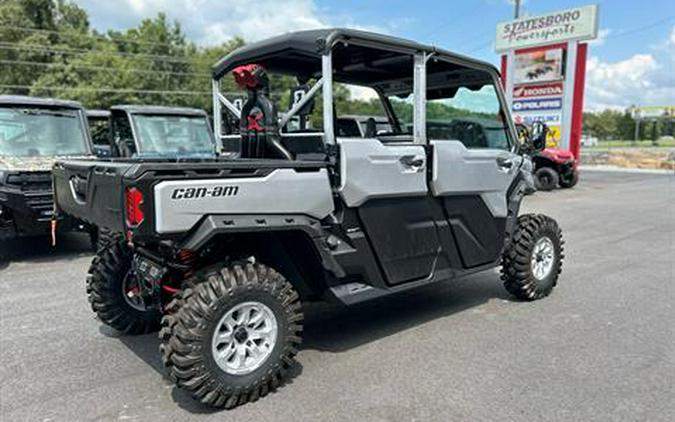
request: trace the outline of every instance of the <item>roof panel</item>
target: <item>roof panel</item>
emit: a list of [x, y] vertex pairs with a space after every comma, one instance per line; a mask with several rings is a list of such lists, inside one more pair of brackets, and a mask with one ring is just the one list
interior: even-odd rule
[[[300, 31], [287, 33], [240, 47], [224, 57], [212, 67], [213, 79], [220, 79], [229, 71], [239, 65], [260, 62], [282, 53], [291, 53], [305, 58], [309, 61], [319, 59], [327, 45], [332, 45], [335, 40], [355, 40], [379, 45], [383, 48], [402, 49], [417, 51], [435, 52], [442, 56], [455, 59], [479, 67], [489, 67], [496, 70], [491, 64], [477, 60], [428, 45], [392, 36], [357, 30], [341, 28], [328, 28], [323, 29]], [[288, 62], [291, 66], [295, 65], [299, 66], [299, 62]], [[300, 71], [303, 67], [298, 67], [296, 71]], [[282, 69], [288, 71], [293, 69]]]
[[23, 106], [63, 108], [82, 109], [82, 104], [76, 101], [56, 99], [17, 95], [0, 95], [0, 105], [10, 106], [13, 105]]

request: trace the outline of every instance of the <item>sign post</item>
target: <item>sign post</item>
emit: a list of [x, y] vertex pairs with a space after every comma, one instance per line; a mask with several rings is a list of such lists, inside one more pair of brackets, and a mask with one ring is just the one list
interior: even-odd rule
[[499, 23], [496, 30], [496, 51], [502, 54], [501, 64], [502, 80], [515, 122], [527, 124], [540, 120], [550, 127], [549, 146], [570, 150], [578, 160], [581, 134], [587, 44], [583, 42], [597, 37], [598, 25], [598, 9], [595, 4], [538, 16], [526, 17]]

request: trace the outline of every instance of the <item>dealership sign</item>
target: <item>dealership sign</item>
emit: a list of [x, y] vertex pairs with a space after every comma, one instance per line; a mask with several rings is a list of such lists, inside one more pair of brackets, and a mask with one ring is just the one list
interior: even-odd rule
[[556, 97], [558, 98], [535, 99], [529, 100], [525, 100], [513, 101], [512, 109], [516, 112], [535, 111], [558, 110], [562, 109], [562, 97]]
[[495, 48], [497, 52], [504, 52], [509, 50], [562, 42], [573, 40], [587, 40], [596, 38], [598, 29], [597, 8], [596, 4], [565, 10], [539, 16], [521, 18], [513, 21], [503, 22], [497, 24]]
[[521, 99], [535, 97], [562, 96], [563, 92], [563, 82], [555, 82], [557, 83], [540, 84], [518, 85], [514, 87], [513, 94], [513, 99]]

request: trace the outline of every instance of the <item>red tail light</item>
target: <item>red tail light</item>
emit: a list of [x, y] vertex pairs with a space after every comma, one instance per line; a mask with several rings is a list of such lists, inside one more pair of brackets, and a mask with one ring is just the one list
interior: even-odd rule
[[126, 188], [125, 200], [126, 210], [126, 218], [127, 226], [131, 228], [137, 227], [139, 225], [144, 221], [144, 214], [141, 208], [144, 199], [142, 193], [138, 188]]

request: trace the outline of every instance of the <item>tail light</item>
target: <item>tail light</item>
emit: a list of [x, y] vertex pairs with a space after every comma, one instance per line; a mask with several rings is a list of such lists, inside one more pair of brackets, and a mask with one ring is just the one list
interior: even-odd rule
[[133, 187], [131, 188], [127, 188], [125, 193], [126, 219], [127, 226], [130, 228], [134, 228], [141, 224], [144, 220], [144, 214], [141, 208], [143, 201], [143, 193], [138, 189]]

